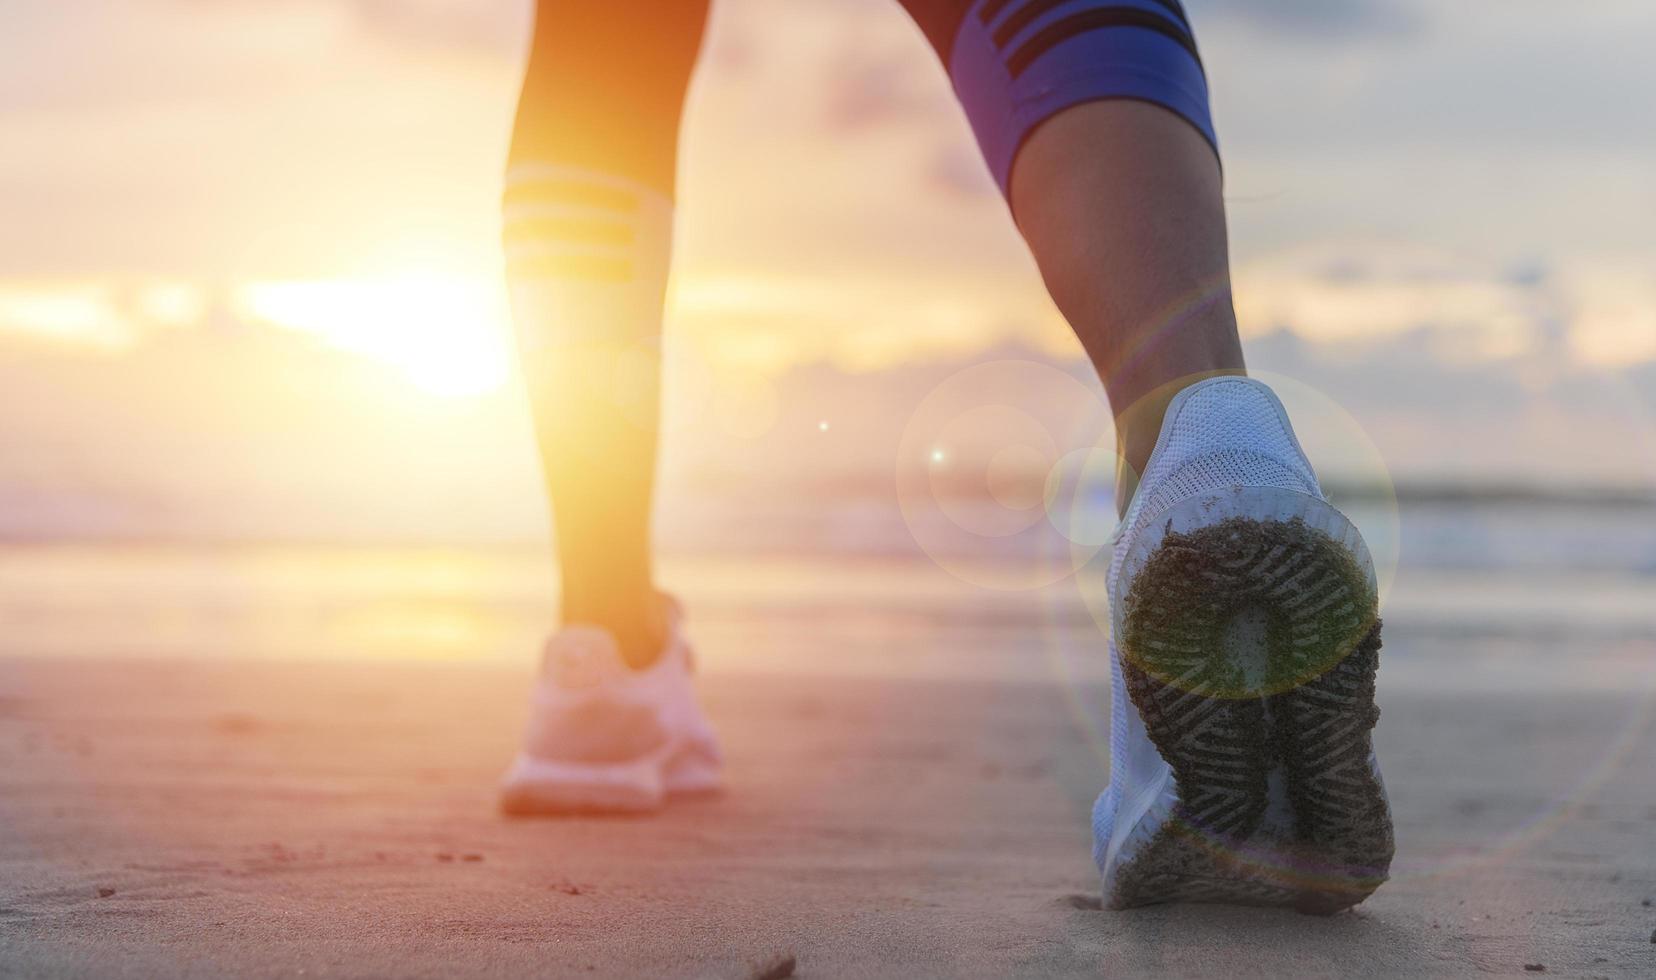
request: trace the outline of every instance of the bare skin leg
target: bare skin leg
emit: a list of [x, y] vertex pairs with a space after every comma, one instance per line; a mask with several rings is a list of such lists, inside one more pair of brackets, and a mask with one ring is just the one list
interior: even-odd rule
[[[597, 210], [591, 197], [577, 198], [575, 211], [551, 210], [542, 226], [513, 217], [514, 182], [508, 173], [506, 236], [514, 318], [556, 535], [562, 587], [562, 623], [600, 626], [615, 638], [623, 658], [635, 668], [654, 662], [664, 645], [667, 629], [665, 602], [655, 588], [650, 529], [659, 422], [659, 353], [680, 111], [696, 60], [707, 10], [706, 0], [612, 0], [599, 4], [541, 0], [510, 151], [512, 172], [549, 167], [579, 194], [598, 186]], [[573, 266], [515, 271], [512, 251], [526, 246], [558, 257], [573, 256]], [[568, 203], [531, 183], [522, 193], [533, 207]], [[583, 227], [607, 235], [595, 246]], [[561, 223], [577, 230], [538, 231]]]
[[1057, 114], [1033, 133], [1020, 153], [1012, 174], [1011, 201], [1016, 220], [1038, 263], [1050, 294], [1076, 333], [1105, 386], [1116, 422], [1117, 450], [1125, 465], [1118, 471], [1117, 500], [1123, 511], [1153, 449], [1166, 407], [1178, 390], [1207, 376], [1245, 373], [1230, 292], [1220, 168], [1211, 147], [1193, 127], [1164, 108], [1129, 99], [1085, 103]]

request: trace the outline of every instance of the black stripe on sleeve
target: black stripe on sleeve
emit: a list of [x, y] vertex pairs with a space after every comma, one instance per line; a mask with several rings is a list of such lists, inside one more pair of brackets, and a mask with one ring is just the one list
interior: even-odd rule
[[979, 16], [980, 22], [986, 25], [993, 21], [1011, 0], [987, 0], [979, 10]]
[[[993, 32], [993, 41], [997, 47], [1003, 48], [1018, 34], [1040, 17], [1071, 0], [1031, 0], [1018, 9]], [[1188, 21], [1180, 4], [1175, 0], [1148, 0], [1164, 8], [1188, 34]], [[1092, 10], [1106, 10], [1113, 9], [1132, 10], [1132, 7], [1101, 7]], [[1091, 11], [1076, 11], [1078, 15]]]
[[1082, 11], [1058, 21], [1042, 29], [1020, 46], [1007, 58], [1006, 65], [1011, 76], [1016, 79], [1043, 54], [1059, 44], [1082, 34], [1109, 28], [1133, 27], [1153, 31], [1173, 40], [1186, 50], [1201, 69], [1201, 60], [1192, 37], [1177, 24], [1161, 16], [1135, 8], [1107, 7]]

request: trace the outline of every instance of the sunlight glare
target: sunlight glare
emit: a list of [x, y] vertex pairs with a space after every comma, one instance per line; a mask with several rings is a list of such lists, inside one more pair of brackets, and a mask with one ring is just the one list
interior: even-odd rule
[[105, 288], [84, 284], [31, 286], [0, 284], [0, 330], [16, 331], [43, 339], [105, 351], [119, 351], [130, 347], [134, 338], [133, 326], [116, 309]]
[[407, 275], [383, 279], [283, 281], [252, 283], [241, 289], [240, 304], [253, 317], [281, 327], [307, 332], [332, 346], [399, 368], [418, 389], [443, 397], [475, 397], [495, 392], [505, 384], [509, 369], [505, 307], [498, 294], [479, 281], [423, 275]]

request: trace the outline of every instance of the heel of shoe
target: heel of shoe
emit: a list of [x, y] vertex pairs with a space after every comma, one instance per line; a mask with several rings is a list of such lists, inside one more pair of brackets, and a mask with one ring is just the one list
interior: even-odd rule
[[[1375, 581], [1371, 558], [1356, 528], [1327, 502], [1313, 495], [1272, 488], [1245, 488], [1194, 496], [1158, 516], [1138, 533], [1120, 574], [1130, 585], [1115, 617], [1124, 680], [1151, 741], [1173, 771], [1179, 801], [1155, 837], [1116, 878], [1115, 907], [1166, 901], [1213, 901], [1294, 906], [1309, 911], [1331, 911], [1361, 901], [1384, 877], [1391, 854], [1390, 819], [1372, 761], [1368, 735], [1374, 724], [1373, 681], [1379, 643]], [[1271, 808], [1288, 811], [1283, 820], [1265, 820]]]
[[616, 764], [577, 764], [540, 759], [519, 754], [502, 781], [499, 802], [501, 813], [510, 816], [581, 814], [624, 814], [649, 812], [661, 808], [665, 795], [660, 762], [652, 759]]

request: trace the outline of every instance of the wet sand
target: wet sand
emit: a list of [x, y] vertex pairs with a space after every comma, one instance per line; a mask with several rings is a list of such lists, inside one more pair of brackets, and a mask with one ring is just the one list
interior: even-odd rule
[[[938, 654], [914, 669], [885, 671], [870, 640], [896, 628], [839, 619], [814, 631], [787, 663], [709, 656], [705, 700], [728, 741], [731, 789], [721, 798], [683, 803], [652, 819], [505, 820], [494, 814], [492, 788], [521, 724], [529, 664], [0, 658], [0, 976], [750, 976], [789, 953], [800, 977], [1447, 975], [1656, 976], [1656, 775], [1648, 682], [1649, 641], [1605, 640], [1563, 665], [1518, 641], [1396, 634], [1382, 662], [1379, 748], [1394, 800], [1399, 848], [1394, 880], [1354, 912], [1326, 919], [1244, 908], [1175, 907], [1099, 912], [1086, 814], [1107, 775], [1103, 744], [1089, 735], [1108, 693], [1096, 673], [1076, 678], [1030, 650], [1030, 633], [1004, 625], [972, 632], [979, 671], [953, 671], [947, 650], [962, 638], [921, 620], [896, 632]], [[798, 632], [785, 624], [708, 625], [703, 647], [762, 649]]]

